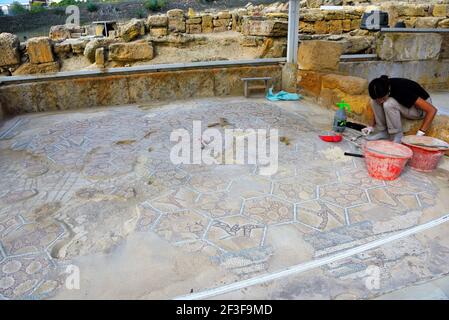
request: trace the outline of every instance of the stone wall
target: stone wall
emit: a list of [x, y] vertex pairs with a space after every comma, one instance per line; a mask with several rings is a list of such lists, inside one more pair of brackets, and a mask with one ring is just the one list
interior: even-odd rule
[[[125, 43], [143, 40], [148, 41], [148, 52], [153, 51], [153, 44], [163, 45], [167, 44], [176, 46], [193, 34], [217, 33], [231, 30], [242, 33], [242, 46], [263, 43], [269, 57], [279, 57], [284, 54], [288, 25], [288, 3], [277, 2], [267, 6], [258, 6], [248, 5], [242, 8], [225, 11], [203, 12], [185, 11], [178, 9], [172, 9], [163, 14], [154, 14], [145, 19], [134, 19], [125, 23], [120, 23], [107, 39], [65, 39], [83, 33], [72, 26], [55, 26], [50, 33], [54, 61], [36, 64], [29, 60], [28, 43], [16, 43], [12, 51], [20, 53], [20, 61], [15, 64], [2, 63], [1, 55], [6, 51], [0, 52], [0, 74], [6, 75], [55, 72], [59, 70], [59, 62], [63, 59], [76, 55], [84, 54], [91, 62], [95, 62], [95, 50], [103, 47], [104, 55], [100, 60], [112, 61], [116, 55], [108, 56], [110, 43]], [[364, 12], [373, 8], [367, 1], [360, 1], [358, 5], [344, 6], [342, 10], [321, 10], [315, 7], [321, 1], [309, 1], [302, 4], [309, 6], [300, 10], [300, 40], [311, 40], [324, 39], [338, 42], [343, 45], [343, 54], [375, 53], [377, 41], [389, 41], [388, 35], [383, 38], [378, 38], [378, 33], [360, 29], [361, 18]], [[429, 2], [419, 4], [407, 2], [387, 1], [371, 1], [371, 3], [379, 3], [378, 8], [389, 12], [391, 24], [403, 19], [409, 26], [449, 28], [449, 4], [436, 4]], [[441, 41], [442, 50], [430, 45], [426, 47], [449, 58], [449, 51], [447, 41]], [[117, 60], [117, 67], [129, 62], [151, 60], [154, 54], [147, 54], [136, 60], [135, 57], [129, 61]], [[131, 51], [142, 47], [141, 43], [124, 46], [129, 49], [123, 56], [132, 56]], [[426, 35], [418, 36], [412, 35], [413, 42], [420, 36], [424, 42], [430, 42]], [[334, 4], [352, 4], [357, 3], [348, 1], [338, 2]], [[392, 53], [376, 51], [380, 55], [387, 55]], [[89, 30], [92, 34], [95, 28], [85, 28]], [[400, 48], [408, 44], [407, 40]]]
[[96, 76], [82, 77], [66, 77], [62, 79], [39, 81], [27, 80], [22, 83], [10, 84], [3, 84], [0, 88], [0, 102], [8, 114], [17, 114], [31, 112], [62, 110], [139, 103], [148, 103], [161, 100], [168, 100], [207, 97], [235, 95], [243, 95], [243, 84], [240, 78], [271, 76], [275, 85], [275, 90], [279, 90], [281, 81], [281, 67], [277, 65], [268, 66], [238, 66], [189, 69], [191, 70], [147, 72], [143, 73], [114, 75], [100, 73]]

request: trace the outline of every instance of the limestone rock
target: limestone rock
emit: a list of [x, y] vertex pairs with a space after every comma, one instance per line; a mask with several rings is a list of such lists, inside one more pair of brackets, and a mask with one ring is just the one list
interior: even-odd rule
[[83, 33], [83, 29], [73, 24], [68, 24], [64, 25], [56, 25], [51, 27], [50, 30], [49, 35], [50, 39], [55, 40], [53, 41], [64, 40], [71, 38], [71, 34], [74, 33]]
[[182, 33], [186, 32], [186, 25], [184, 17], [170, 17], [169, 15], [168, 24], [169, 31], [174, 32], [178, 32]]
[[447, 17], [449, 14], [449, 4], [435, 4], [433, 8], [432, 15], [435, 17]]
[[89, 42], [89, 40], [74, 39], [72, 40], [68, 40], [64, 41], [70, 43], [72, 51], [75, 54], [84, 54], [84, 51], [86, 46]]
[[201, 24], [188, 24], [190, 25], [186, 25], [186, 32], [190, 34], [198, 34], [202, 33], [202, 31]]
[[20, 60], [19, 48], [20, 42], [17, 36], [9, 33], [0, 33], [0, 67], [19, 64]]
[[218, 13], [216, 17], [218, 19], [231, 19], [231, 13], [228, 11], [222, 11]]
[[214, 19], [213, 22], [213, 26], [216, 27], [225, 27], [229, 26], [230, 20], [226, 19]]
[[95, 61], [96, 65], [100, 67], [104, 67], [105, 65], [105, 51], [103, 47], [96, 49], [95, 54]]
[[168, 11], [167, 12], [167, 16], [170, 18], [184, 18], [184, 11], [180, 9], [173, 9]]
[[299, 47], [298, 54], [298, 61], [299, 69], [304, 70], [327, 71], [331, 71], [338, 70], [339, 63], [341, 55], [343, 51], [343, 46], [338, 43], [330, 41], [313, 40], [311, 41], [303, 41]]
[[255, 20], [245, 19], [242, 26], [242, 33], [245, 35], [264, 36], [275, 37], [286, 36], [288, 29], [288, 23], [284, 21], [278, 20]]
[[350, 54], [365, 53], [365, 52], [373, 47], [375, 38], [371, 36], [353, 36], [351, 37], [347, 37], [344, 42], [343, 40], [344, 52], [346, 54]]
[[140, 42], [126, 43], [119, 43], [113, 44], [109, 46], [109, 56], [111, 60], [115, 61], [128, 62], [145, 60], [149, 60], [153, 58], [154, 54], [152, 45], [145, 41]]
[[286, 55], [287, 46], [287, 42], [285, 38], [281, 39], [273, 38], [266, 38], [266, 39], [262, 47], [262, 53], [260, 54], [260, 58], [276, 58], [285, 57]]
[[443, 18], [435, 17], [418, 17], [416, 20], [415, 24], [415, 28], [436, 28], [438, 24], [442, 19]]
[[334, 74], [329, 74], [322, 77], [322, 87], [330, 89], [338, 89], [348, 94], [353, 95], [358, 95], [362, 94], [367, 93], [368, 85], [368, 81], [362, 78], [350, 76], [345, 76]]
[[64, 25], [55, 25], [57, 26], [52, 26], [50, 29], [49, 35], [50, 39], [55, 40], [64, 40], [70, 38], [71, 36], [70, 30]]
[[120, 27], [120, 33], [119, 31], [120, 36], [125, 42], [129, 42], [134, 40], [135, 39], [140, 35], [141, 35], [142, 29], [144, 26], [141, 20], [133, 19], [131, 21], [124, 25]]
[[202, 21], [202, 32], [205, 33], [209, 33], [213, 31], [213, 17], [210, 15], [205, 14], [207, 15], [201, 15]]
[[152, 15], [148, 17], [147, 24], [151, 27], [166, 27], [168, 24], [168, 19], [166, 15]]
[[104, 47], [108, 47], [113, 41], [112, 39], [104, 39], [98, 38], [100, 39], [94, 39], [88, 42], [84, 50], [84, 54], [91, 63], [95, 62], [95, 53], [98, 48]]
[[312, 71], [298, 70], [298, 85], [301, 89], [303, 91], [307, 94], [317, 97], [320, 95], [321, 89], [322, 73], [320, 72]]
[[46, 63], [35, 64], [31, 63], [25, 63], [23, 64], [17, 69], [13, 72], [13, 75], [18, 75], [37, 74], [54, 73], [59, 71], [60, 67], [58, 62], [50, 62]]
[[70, 43], [68, 42], [62, 42], [60, 43], [55, 43], [54, 46], [54, 51], [56, 55], [63, 58], [68, 56], [72, 52], [72, 48]]
[[51, 43], [49, 37], [36, 37], [28, 40], [27, 45], [27, 52], [31, 63], [35, 64], [53, 62], [54, 60]]
[[154, 37], [159, 37], [166, 36], [168, 33], [168, 31], [166, 27], [159, 27], [155, 28], [153, 26], [150, 30], [150, 35]]
[[377, 48], [376, 48], [378, 56], [383, 60], [392, 61], [402, 61], [425, 60], [435, 60], [439, 58], [442, 42], [442, 37], [438, 34], [418, 34], [396, 33], [394, 34], [384, 34], [380, 36], [377, 42]]
[[193, 17], [195, 18], [190, 18], [186, 20], [186, 24], [188, 25], [195, 24], [201, 24], [202, 20], [202, 18], [200, 17]]
[[438, 27], [441, 28], [449, 28], [449, 19], [445, 19], [443, 20], [438, 23]]

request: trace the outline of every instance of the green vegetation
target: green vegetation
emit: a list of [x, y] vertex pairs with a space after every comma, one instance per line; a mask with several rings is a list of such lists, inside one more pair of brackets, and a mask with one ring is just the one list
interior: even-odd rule
[[74, 0], [63, 0], [58, 3], [53, 3], [52, 2], [51, 7], [66, 7], [70, 5], [77, 5], [78, 3], [78, 1]]
[[32, 13], [37, 13], [41, 12], [46, 11], [46, 9], [43, 5], [43, 3], [39, 2], [35, 2], [31, 4], [30, 11]]
[[18, 15], [27, 13], [28, 11], [23, 5], [16, 1], [15, 1], [11, 4], [10, 9], [10, 13], [13, 15]]
[[162, 9], [166, 6], [166, 1], [164, 0], [147, 0], [144, 2], [144, 6], [147, 10], [152, 11], [158, 11]]
[[91, 12], [96, 12], [98, 9], [98, 5], [93, 2], [89, 1], [88, 1], [86, 6], [88, 11]]
[[147, 15], [146, 11], [141, 8], [140, 8], [135, 12], [136, 18], [137, 18], [141, 19], [146, 17]]
[[4, 13], [2, 9], [0, 9], [0, 16], [4, 16]]

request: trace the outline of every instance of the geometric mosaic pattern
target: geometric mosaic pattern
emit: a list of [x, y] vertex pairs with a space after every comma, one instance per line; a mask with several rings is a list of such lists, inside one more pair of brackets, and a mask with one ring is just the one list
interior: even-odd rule
[[[366, 173], [362, 159], [353, 159], [339, 163], [326, 159], [320, 152], [330, 146], [318, 139], [318, 130], [305, 118], [283, 110], [273, 104], [241, 100], [220, 102], [207, 100], [170, 108], [143, 111], [133, 106], [41, 116], [31, 115], [15, 117], [0, 127], [0, 174], [2, 181], [0, 188], [0, 298], [43, 298], [55, 294], [61, 285], [60, 275], [64, 267], [75, 257], [89, 253], [107, 251], [122, 243], [130, 232], [151, 232], [178, 247], [208, 255], [212, 260], [230, 270], [239, 270], [239, 275], [246, 276], [265, 271], [274, 249], [267, 238], [268, 233], [280, 226], [297, 226], [303, 235], [314, 234], [309, 243], [318, 248], [318, 235], [353, 226], [368, 220], [375, 222], [378, 217], [372, 212], [382, 212], [384, 217], [399, 217], [433, 206], [439, 190], [431, 179], [422, 174], [407, 170], [397, 181], [385, 182], [371, 179]], [[179, 128], [190, 129], [194, 120], [202, 120], [203, 130], [210, 124], [220, 123], [220, 118], [225, 118], [230, 128], [279, 129], [279, 134], [289, 137], [289, 145], [279, 143], [279, 170], [273, 176], [260, 176], [257, 165], [174, 165], [168, 160], [172, 144], [169, 139], [170, 133]], [[349, 142], [343, 142], [340, 147], [350, 147]]]

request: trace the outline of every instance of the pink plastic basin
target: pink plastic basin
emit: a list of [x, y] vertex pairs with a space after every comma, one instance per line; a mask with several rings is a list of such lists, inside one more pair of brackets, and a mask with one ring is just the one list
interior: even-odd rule
[[388, 141], [382, 140], [378, 141], [371, 141], [367, 142], [364, 148], [366, 165], [367, 165], [367, 169], [370, 176], [376, 179], [389, 181], [397, 179], [399, 177], [408, 161], [413, 155], [413, 153], [411, 149], [403, 145]]

